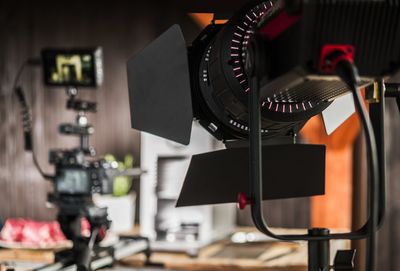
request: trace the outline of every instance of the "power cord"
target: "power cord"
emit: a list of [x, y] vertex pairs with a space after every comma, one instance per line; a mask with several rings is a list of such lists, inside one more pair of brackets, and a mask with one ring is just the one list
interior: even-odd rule
[[343, 81], [348, 85], [352, 92], [356, 108], [361, 120], [362, 126], [365, 133], [366, 141], [368, 162], [370, 191], [369, 194], [371, 205], [369, 211], [369, 218], [370, 222], [368, 225], [368, 230], [370, 234], [367, 240], [366, 271], [371, 271], [375, 270], [376, 254], [376, 234], [378, 227], [378, 183], [379, 179], [378, 170], [378, 155], [376, 142], [373, 127], [368, 115], [368, 113], [362, 98], [358, 90], [358, 86], [360, 79], [357, 68], [352, 61], [345, 57], [340, 56], [336, 64], [336, 72]]
[[27, 151], [31, 151], [32, 155], [33, 162], [35, 166], [43, 178], [52, 180], [53, 176], [44, 172], [41, 167], [37, 158], [35, 151], [33, 138], [32, 131], [32, 116], [30, 108], [26, 100], [24, 92], [21, 86], [18, 86], [18, 83], [22, 75], [25, 68], [29, 66], [36, 66], [41, 64], [40, 59], [29, 59], [23, 63], [19, 69], [14, 81], [13, 90], [17, 98], [21, 108], [21, 113], [23, 125], [24, 137], [24, 149]]

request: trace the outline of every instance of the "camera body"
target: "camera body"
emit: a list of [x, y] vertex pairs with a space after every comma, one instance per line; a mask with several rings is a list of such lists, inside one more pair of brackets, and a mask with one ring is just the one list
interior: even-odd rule
[[79, 149], [69, 150], [51, 150], [49, 154], [49, 162], [55, 166], [54, 189], [55, 194], [59, 196], [89, 196], [93, 194], [112, 194], [113, 190], [113, 185], [112, 178], [106, 172], [112, 168], [110, 163], [104, 160], [88, 160], [85, 155], [84, 151]]

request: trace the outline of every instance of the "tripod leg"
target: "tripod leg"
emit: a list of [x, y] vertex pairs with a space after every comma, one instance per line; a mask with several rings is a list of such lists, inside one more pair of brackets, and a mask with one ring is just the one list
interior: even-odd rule
[[78, 251], [79, 251], [79, 255], [77, 255], [76, 263], [78, 271], [87, 271], [91, 270], [91, 258], [92, 260], [91, 254], [93, 250], [99, 231], [98, 227], [91, 232], [91, 236], [88, 244], [81, 242], [81, 246]]
[[77, 215], [58, 215], [57, 220], [59, 223], [62, 231], [67, 239], [73, 241], [81, 236], [81, 216]]

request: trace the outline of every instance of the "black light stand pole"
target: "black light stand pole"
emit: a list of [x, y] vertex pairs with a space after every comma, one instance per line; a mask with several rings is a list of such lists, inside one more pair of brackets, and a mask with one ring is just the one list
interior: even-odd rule
[[[308, 271], [330, 271], [330, 240], [319, 240], [313, 241], [309, 240], [308, 243]], [[309, 229], [308, 232], [310, 236], [328, 236], [330, 232], [329, 229], [322, 229], [324, 228], [319, 229], [315, 228], [316, 229]]]
[[[375, 135], [377, 147], [379, 168], [378, 174], [381, 181], [379, 184], [379, 199], [380, 211], [378, 215], [378, 228], [383, 224], [384, 216], [386, 209], [386, 182], [385, 184], [386, 175], [385, 140], [385, 109], [386, 103], [385, 99], [391, 97], [391, 88], [387, 89], [384, 79], [380, 78], [376, 83], [373, 92], [369, 93], [366, 89], [366, 98], [369, 103], [369, 114]], [[400, 91], [396, 91], [396, 99], [400, 97]]]

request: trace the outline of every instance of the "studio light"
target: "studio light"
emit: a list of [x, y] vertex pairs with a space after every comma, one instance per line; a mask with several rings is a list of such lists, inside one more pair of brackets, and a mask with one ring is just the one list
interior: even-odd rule
[[[369, 237], [368, 268], [373, 269], [375, 233], [384, 215], [384, 165], [383, 144], [375, 142], [375, 136], [383, 138], [383, 101], [385, 97], [385, 80], [400, 69], [400, 5], [398, 1], [349, 0], [328, 1], [260, 1], [250, 1], [224, 24], [211, 22], [188, 48], [178, 25], [173, 26], [141, 52], [128, 61], [128, 75], [132, 128], [185, 144], [190, 142], [191, 122], [195, 119], [216, 138], [224, 142], [228, 149], [193, 156], [177, 206], [235, 202], [235, 196], [240, 195], [240, 205], [251, 204], [252, 218], [257, 228], [266, 235], [286, 241], [302, 240], [309, 241], [309, 270], [329, 270], [329, 239], [361, 239]], [[324, 194], [325, 147], [301, 144], [296, 141], [297, 134], [310, 118], [323, 112], [344, 95], [350, 95], [361, 118], [367, 141], [369, 169], [369, 220], [359, 231], [342, 234], [330, 234], [328, 229], [312, 229], [305, 235], [277, 235], [270, 231], [263, 217], [261, 201], [265, 199], [289, 198]], [[366, 90], [366, 95], [374, 95], [376, 104], [370, 105], [370, 114], [376, 114], [372, 125], [359, 92], [360, 88]], [[351, 269], [354, 250], [338, 254], [335, 265], [339, 265], [345, 257], [345, 268]], [[331, 109], [324, 114], [325, 119], [334, 119], [334, 126], [349, 113]]]

